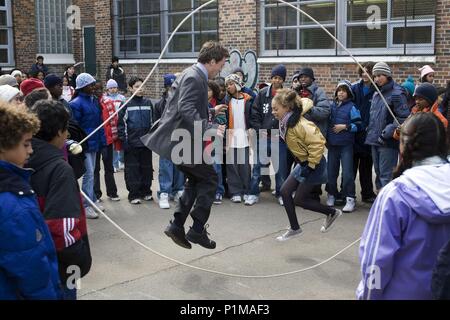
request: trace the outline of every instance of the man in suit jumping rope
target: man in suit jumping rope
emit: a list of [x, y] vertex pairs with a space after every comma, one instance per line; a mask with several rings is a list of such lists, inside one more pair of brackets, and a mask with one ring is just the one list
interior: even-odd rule
[[[217, 42], [208, 41], [201, 48], [197, 63], [183, 71], [173, 84], [167, 102], [167, 106], [159, 122], [155, 124], [148, 135], [144, 136], [142, 140], [147, 147], [164, 158], [172, 160], [187, 178], [184, 192], [175, 210], [174, 219], [169, 224], [164, 233], [183, 248], [191, 249], [191, 243], [195, 243], [209, 249], [214, 249], [216, 245], [215, 241], [209, 239], [205, 226], [210, 214], [212, 203], [213, 205], [218, 179], [212, 164], [207, 164], [202, 156], [205, 145], [201, 140], [201, 151], [194, 147], [200, 143], [194, 134], [195, 129], [201, 128], [202, 140], [206, 131], [210, 129], [217, 129], [217, 135], [223, 136], [226, 126], [213, 124], [208, 121], [211, 112], [213, 117], [226, 109], [226, 105], [219, 105], [212, 109], [208, 109], [208, 79], [213, 79], [220, 72], [229, 56], [229, 51]], [[179, 142], [172, 139], [172, 134], [176, 130], [189, 132], [190, 140], [189, 150], [183, 150], [182, 159], [174, 159]], [[193, 220], [193, 225], [187, 233], [185, 233], [184, 225], [190, 213]]]

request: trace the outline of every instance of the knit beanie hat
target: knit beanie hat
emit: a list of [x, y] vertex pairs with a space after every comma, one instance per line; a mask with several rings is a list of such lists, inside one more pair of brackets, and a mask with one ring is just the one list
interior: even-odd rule
[[435, 103], [438, 98], [438, 94], [436, 89], [432, 84], [428, 83], [421, 83], [416, 89], [414, 93], [414, 97], [421, 97], [428, 101], [431, 107], [434, 103]]
[[164, 87], [166, 87], [171, 86], [176, 79], [176, 76], [173, 74], [166, 74], [163, 76], [164, 82]]
[[96, 81], [94, 77], [87, 73], [82, 73], [76, 77], [76, 90], [80, 90], [92, 84], [96, 83]]
[[413, 78], [412, 76], [408, 76], [408, 77], [405, 81], [401, 86], [407, 90], [412, 97], [414, 94], [415, 87], [415, 83]]
[[229, 82], [230, 81], [234, 82], [236, 87], [237, 91], [241, 91], [242, 89], [243, 83], [242, 85], [241, 80], [239, 76], [233, 73], [233, 74], [228, 75], [225, 79], [225, 84]]
[[26, 96], [34, 90], [39, 88], [43, 88], [45, 87], [44, 83], [40, 80], [35, 78], [31, 78], [23, 81], [20, 85], [20, 91], [24, 94], [22, 95]]
[[375, 64], [373, 68], [372, 73], [375, 76], [380, 75], [384, 75], [388, 77], [392, 77], [392, 72], [389, 66], [384, 62], [379, 62]]
[[298, 77], [305, 75], [309, 77], [314, 81], [315, 79], [313, 69], [309, 67], [302, 67], [298, 72]]
[[61, 77], [58, 76], [53, 74], [50, 74], [46, 76], [44, 80], [44, 84], [46, 88], [51, 88], [56, 86], [57, 85], [63, 85], [63, 81]]
[[23, 76], [22, 72], [19, 70], [14, 70], [11, 74], [11, 76], [16, 77], [18, 75]]
[[420, 78], [422, 79], [427, 75], [431, 73], [432, 73], [436, 72], [428, 65], [426, 65], [421, 68], [417, 70], [421, 71], [421, 75]]
[[106, 87], [107, 89], [118, 88], [118, 83], [113, 79], [109, 79], [111, 80], [108, 80]]
[[7, 102], [9, 102], [18, 94], [20, 94], [20, 91], [16, 88], [13, 87], [9, 85], [1, 85], [0, 88], [0, 100]]
[[335, 91], [335, 97], [337, 97], [337, 93], [339, 88], [344, 86], [345, 87], [349, 90], [348, 91], [350, 94], [348, 98], [352, 100], [356, 99], [355, 98], [354, 91], [353, 93], [351, 82], [347, 80], [343, 80], [338, 83], [338, 84]]
[[17, 87], [19, 86], [17, 81], [15, 77], [11, 75], [4, 75], [0, 76], [0, 85], [9, 85], [13, 87]]
[[280, 64], [276, 66], [272, 69], [271, 75], [271, 79], [272, 78], [276, 76], [278, 76], [281, 77], [285, 82], [287, 72], [286, 67], [282, 64]]

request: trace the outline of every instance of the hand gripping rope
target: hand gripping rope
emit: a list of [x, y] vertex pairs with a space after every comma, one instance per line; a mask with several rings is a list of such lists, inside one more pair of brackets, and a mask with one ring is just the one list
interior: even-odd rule
[[[359, 242], [362, 238], [359, 238], [329, 258], [321, 262], [310, 267], [285, 273], [265, 275], [245, 275], [228, 273], [202, 268], [174, 259], [154, 250], [133, 237], [110, 218], [93, 203], [83, 191], [80, 192], [86, 200], [95, 210], [106, 218], [110, 223], [131, 240], [148, 251], [163, 258], [183, 266], [201, 271], [230, 277], [241, 278], [256, 278], [258, 279], [279, 277], [291, 275], [314, 269], [332, 260]], [[78, 143], [81, 144], [88, 140], [91, 137], [124, 108], [129, 102], [136, 95], [137, 91], [141, 90], [153, 74], [158, 66], [170, 43], [180, 27], [193, 15], [207, 6], [218, 0], [211, 0], [194, 10], [184, 18], [174, 30], [163, 49], [156, 63], [139, 88], [120, 108], [84, 139]], [[347, 48], [332, 34], [319, 22], [304, 11], [293, 5], [282, 0], [276, 0], [298, 11], [302, 14], [306, 16], [323, 29], [354, 61], [368, 77], [376, 90], [379, 94], [385, 105], [392, 116], [396, 124], [400, 125], [399, 121], [393, 113], [382, 93], [372, 78]], [[375, 257], [378, 250], [378, 239], [374, 255]], [[381, 224], [382, 219], [379, 220]], [[369, 297], [370, 299], [370, 290]]]

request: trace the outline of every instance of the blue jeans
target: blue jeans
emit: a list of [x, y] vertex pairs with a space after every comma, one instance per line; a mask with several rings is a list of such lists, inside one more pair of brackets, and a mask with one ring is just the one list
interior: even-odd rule
[[122, 149], [122, 151], [118, 151], [114, 150], [113, 153], [113, 164], [114, 168], [118, 169], [119, 167], [119, 160], [122, 163], [124, 163], [124, 153]]
[[[286, 144], [283, 139], [279, 138], [279, 151], [277, 155], [272, 155], [271, 153], [272, 149], [271, 140], [269, 137], [267, 140], [258, 140], [257, 160], [253, 167], [250, 185], [250, 194], [258, 196], [260, 195], [259, 185], [261, 178], [261, 167], [266, 167], [272, 159], [272, 164], [275, 168], [275, 185], [276, 197], [280, 196], [280, 189], [290, 172], [290, 167], [293, 162], [293, 158], [288, 149]], [[276, 170], [277, 166], [279, 170]]]
[[372, 146], [372, 153], [373, 163], [376, 174], [376, 187], [378, 190], [387, 185], [392, 179], [393, 171], [397, 165], [398, 162], [399, 150], [397, 149], [386, 147]]
[[223, 196], [225, 192], [225, 189], [223, 183], [222, 169], [222, 165], [220, 164], [215, 163], [213, 166], [217, 174], [218, 178], [218, 183], [217, 187], [216, 194], [219, 194]]
[[[96, 152], [88, 152], [86, 153], [85, 154], [86, 158], [84, 162], [86, 168], [86, 172], [83, 177], [82, 184], [82, 189], [85, 194], [89, 197], [89, 199], [95, 203], [97, 199], [96, 198], [94, 191], [94, 175], [96, 160]], [[90, 206], [88, 202], [84, 200], [84, 204], [85, 208]]]
[[356, 198], [355, 191], [355, 185], [353, 169], [353, 144], [349, 145], [343, 146], [328, 146], [328, 182], [326, 186], [326, 191], [331, 195], [338, 197], [337, 182], [338, 177], [341, 165], [342, 165], [342, 196], [347, 197]]
[[184, 188], [184, 177], [183, 173], [179, 171], [171, 161], [160, 157], [159, 164], [159, 178], [160, 190], [158, 195], [162, 193], [166, 193], [170, 195], [175, 195], [178, 191], [182, 191]]

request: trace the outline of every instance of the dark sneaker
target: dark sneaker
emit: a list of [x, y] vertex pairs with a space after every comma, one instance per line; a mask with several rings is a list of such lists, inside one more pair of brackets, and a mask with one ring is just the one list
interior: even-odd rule
[[340, 197], [342, 196], [337, 196], [335, 199], [335, 206], [343, 206], [347, 203], [346, 202], [345, 198]]
[[362, 202], [371, 204], [374, 203], [374, 202], [376, 198], [376, 196], [370, 196], [372, 197], [362, 198]]
[[322, 227], [321, 228], [321, 232], [324, 233], [329, 231], [338, 217], [339, 217], [342, 215], [342, 211], [338, 209], [335, 209], [335, 213], [327, 216]]
[[175, 225], [171, 220], [170, 223], [164, 232], [167, 236], [171, 238], [176, 244], [182, 247], [187, 249], [191, 249], [192, 245], [186, 239], [184, 228], [179, 227]]
[[199, 244], [201, 246], [208, 249], [216, 249], [216, 242], [208, 238], [209, 233], [205, 230], [209, 227], [206, 225], [202, 233], [201, 234], [196, 232], [193, 228], [190, 228], [190, 229], [186, 235], [186, 239], [193, 243]]
[[264, 185], [260, 186], [260, 192], [262, 192], [271, 191], [271, 187], [270, 185], [266, 185], [262, 184]]

